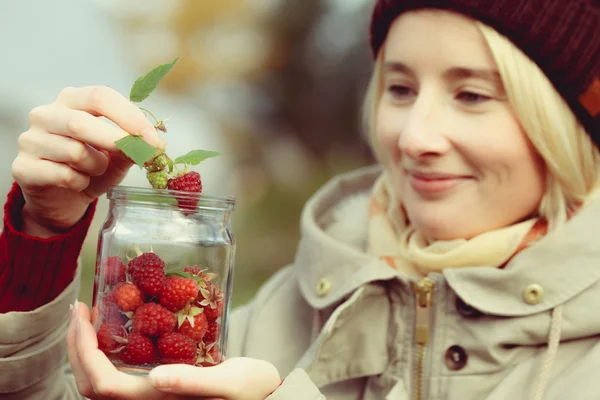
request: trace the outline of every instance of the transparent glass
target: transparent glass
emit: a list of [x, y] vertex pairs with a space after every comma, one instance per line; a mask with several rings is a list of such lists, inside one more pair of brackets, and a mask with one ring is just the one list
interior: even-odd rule
[[98, 336], [99, 346], [117, 368], [130, 373], [145, 374], [153, 367], [162, 364], [184, 363], [202, 366], [216, 365], [222, 361], [226, 352], [226, 343], [235, 254], [235, 240], [231, 228], [231, 216], [235, 202], [232, 196], [221, 197], [173, 191], [117, 186], [108, 191], [109, 213], [99, 233], [94, 287], [92, 319]]

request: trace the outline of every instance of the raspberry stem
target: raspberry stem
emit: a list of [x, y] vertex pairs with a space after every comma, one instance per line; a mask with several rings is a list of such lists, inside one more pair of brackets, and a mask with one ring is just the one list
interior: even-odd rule
[[155, 116], [154, 116], [152, 112], [151, 112], [147, 109], [142, 107], [138, 107], [143, 111], [144, 111], [150, 115], [158, 125], [159, 121]]

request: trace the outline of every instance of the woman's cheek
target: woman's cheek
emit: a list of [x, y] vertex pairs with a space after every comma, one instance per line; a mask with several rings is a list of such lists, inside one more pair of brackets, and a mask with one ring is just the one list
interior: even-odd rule
[[383, 106], [379, 112], [376, 127], [375, 138], [381, 152], [385, 153], [386, 155], [394, 160], [398, 159], [400, 154], [398, 146], [400, 130], [400, 122], [395, 114], [387, 107]]

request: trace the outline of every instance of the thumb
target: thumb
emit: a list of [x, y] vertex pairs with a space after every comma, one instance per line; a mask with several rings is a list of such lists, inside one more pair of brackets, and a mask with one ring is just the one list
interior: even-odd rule
[[173, 365], [165, 365], [157, 367], [150, 372], [149, 377], [152, 385], [158, 390], [181, 395], [213, 397], [229, 400], [263, 400], [271, 394], [281, 383], [280, 375], [275, 367], [266, 361], [242, 357], [229, 359], [218, 365], [209, 367], [199, 367], [181, 364]]

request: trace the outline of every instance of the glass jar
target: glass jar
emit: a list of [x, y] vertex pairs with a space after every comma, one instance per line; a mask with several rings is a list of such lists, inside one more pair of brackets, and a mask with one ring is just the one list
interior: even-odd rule
[[97, 332], [99, 348], [107, 355], [118, 369], [131, 373], [146, 374], [154, 367], [161, 364], [183, 363], [201, 366], [215, 365], [221, 362], [225, 354], [235, 252], [235, 242], [231, 227], [231, 216], [235, 202], [233, 197], [225, 196], [221, 197], [173, 191], [118, 186], [108, 190], [109, 212], [99, 233], [93, 298], [92, 321]]

